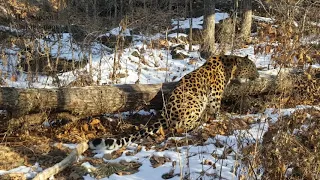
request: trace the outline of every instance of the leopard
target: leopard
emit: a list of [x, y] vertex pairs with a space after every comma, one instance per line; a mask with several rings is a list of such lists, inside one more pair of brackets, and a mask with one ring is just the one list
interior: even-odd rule
[[242, 57], [234, 55], [214, 55], [207, 59], [207, 60], [203, 65], [182, 77], [167, 98], [162, 109], [160, 118], [155, 123], [148, 125], [137, 132], [133, 133], [121, 138], [96, 138], [89, 142], [89, 147], [94, 150], [99, 149], [106, 149], [110, 150], [117, 149], [147, 137], [155, 137], [158, 135], [163, 134], [164, 130], [168, 130], [174, 133], [188, 132], [194, 130], [203, 123], [204, 116], [216, 117], [219, 116], [222, 96], [225, 88], [231, 81], [229, 80], [243, 78], [253, 80], [257, 79], [259, 75], [257, 68], [254, 62], [249, 59], [248, 56]]

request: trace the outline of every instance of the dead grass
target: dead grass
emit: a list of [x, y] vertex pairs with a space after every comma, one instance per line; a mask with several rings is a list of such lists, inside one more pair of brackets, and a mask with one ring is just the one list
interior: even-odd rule
[[[283, 178], [292, 166], [292, 174], [289, 176], [294, 179], [314, 177], [317, 173], [319, 166], [315, 165], [320, 162], [320, 158], [317, 154], [320, 146], [319, 131], [320, 128], [318, 124], [320, 117], [319, 111], [313, 110], [309, 110], [299, 111], [288, 117], [283, 117], [275, 124], [271, 126], [269, 131], [264, 138], [263, 144], [256, 146], [249, 146], [243, 149], [243, 162], [255, 165], [254, 168], [261, 164], [266, 170], [265, 177], [274, 178]], [[107, 134], [111, 136], [128, 134], [134, 132], [139, 128], [139, 124], [153, 123], [151, 115], [136, 115], [130, 115], [125, 119], [112, 117], [113, 121], [105, 117], [99, 117], [88, 120], [88, 119], [79, 120], [74, 124], [57, 123], [55, 127], [38, 130], [34, 128], [30, 132], [26, 131], [20, 132], [16, 131], [17, 136], [10, 135], [5, 137], [1, 147], [0, 152], [7, 158], [6, 163], [0, 164], [0, 169], [9, 169], [22, 165], [32, 166], [35, 162], [39, 162], [42, 168], [49, 167], [62, 160], [67, 154], [69, 150], [59, 144], [53, 147], [53, 142], [71, 142], [76, 143], [87, 138], [99, 137]], [[161, 151], [179, 146], [203, 144], [208, 138], [219, 134], [224, 135], [228, 135], [232, 134], [234, 130], [247, 129], [255, 122], [252, 118], [238, 118], [231, 120], [226, 117], [222, 117], [226, 120], [218, 122], [209, 122], [203, 131], [193, 132], [193, 137], [184, 138], [180, 140], [170, 140], [162, 147], [158, 146], [154, 149]], [[140, 165], [136, 163], [129, 163], [106, 164], [100, 160], [88, 158], [84, 159], [98, 168], [93, 171], [93, 175], [97, 177], [105, 177], [115, 173], [122, 175], [136, 173]], [[87, 172], [81, 165], [81, 161], [59, 173], [57, 177], [70, 178], [83, 177]], [[155, 167], [169, 161], [169, 159], [156, 157], [152, 157], [150, 160]], [[152, 138], [142, 143], [148, 150], [156, 143]], [[124, 149], [119, 149], [106, 159], [114, 159], [118, 157], [122, 154]], [[301, 128], [302, 125], [308, 125], [308, 130], [293, 134], [293, 130]], [[134, 155], [139, 151], [139, 147], [137, 150], [128, 156]], [[85, 152], [85, 155], [91, 157], [91, 152]], [[215, 145], [219, 148], [219, 143]], [[257, 157], [252, 160], [252, 156]]]
[[[44, 168], [49, 167], [62, 160], [70, 150], [60, 145], [54, 147], [52, 142], [69, 142], [76, 143], [86, 139], [104, 136], [117, 136], [131, 133], [142, 127], [140, 124], [152, 123], [149, 116], [132, 115], [126, 120], [120, 118], [111, 122], [103, 117], [79, 120], [72, 124], [70, 120], [64, 121], [56, 117], [47, 120], [57, 122], [54, 128], [39, 128], [47, 116], [36, 117], [31, 123], [22, 120], [10, 136], [1, 134], [0, 153], [0, 169], [10, 169], [22, 165], [32, 166], [37, 161]], [[314, 109], [298, 111], [291, 116], [283, 117], [270, 127], [263, 140], [262, 144], [253, 145], [243, 149], [244, 162], [249, 166], [256, 169], [260, 164], [265, 168], [264, 179], [320, 179], [320, 161], [319, 150], [320, 112]], [[313, 45], [303, 45], [300, 40], [308, 34], [295, 27], [292, 19], [279, 24], [259, 24], [257, 41], [254, 54], [273, 53], [274, 66], [292, 66], [300, 69], [311, 64], [320, 62], [318, 47]], [[303, 104], [319, 104], [320, 83], [319, 73], [303, 72], [297, 79], [296, 83], [288, 86], [288, 93], [280, 95], [276, 94], [268, 94], [251, 98], [246, 96], [237, 97], [233, 100], [227, 100], [223, 109], [229, 112], [255, 113], [263, 111], [267, 107], [285, 108]], [[235, 130], [246, 129], [253, 123], [252, 119], [239, 118], [232, 120], [226, 118], [224, 122], [210, 122], [203, 132], [197, 132], [195, 137], [168, 141], [165, 147], [156, 147], [158, 151], [167, 148], [192, 144], [201, 144], [209, 137], [219, 134], [224, 135], [230, 135]], [[136, 27], [135, 34], [142, 32], [153, 33], [165, 30], [171, 25], [170, 21], [172, 14], [156, 11], [137, 9], [136, 13], [125, 22], [122, 26]], [[120, 175], [136, 173], [141, 164], [120, 162], [115, 164], [106, 164], [100, 160], [86, 159], [92, 164], [100, 167], [92, 173], [97, 177], [104, 177], [116, 173]], [[79, 179], [87, 172], [79, 162], [61, 172], [57, 178]], [[150, 160], [155, 167], [171, 160], [152, 156]], [[85, 76], [77, 82], [81, 85], [88, 85], [92, 83], [91, 76]], [[61, 70], [72, 70], [73, 65], [71, 61], [66, 60], [61, 66]], [[168, 41], [160, 42], [160, 40], [151, 46], [168, 48]], [[11, 174], [0, 178], [19, 179], [20, 174]], [[113, 159], [122, 154], [123, 150], [118, 150], [108, 158]], [[154, 145], [154, 140], [143, 142], [149, 149]], [[17, 14], [23, 18], [28, 15], [25, 9]], [[26, 47], [23, 40], [17, 39], [22, 41], [21, 48], [26, 49], [35, 47]], [[4, 65], [9, 61], [1, 53]], [[43, 58], [36, 57], [42, 61], [47, 57], [51, 58], [48, 54]], [[32, 9], [31, 13], [37, 14], [38, 9]], [[46, 70], [47, 64], [43, 64], [42, 69]], [[4, 73], [0, 75], [7, 78], [8, 74]], [[79, 14], [79, 19], [73, 20], [86, 19]], [[2, 126], [0, 132], [7, 131]], [[274, 45], [274, 42], [280, 42], [279, 46]], [[29, 81], [35, 81], [33, 75]], [[84, 155], [92, 155], [89, 151]], [[174, 177], [170, 173], [167, 178]], [[310, 26], [309, 32], [315, 27]], [[308, 129], [302, 129], [302, 124]], [[253, 178], [255, 173], [249, 173]], [[225, 33], [219, 34], [227, 37]], [[300, 129], [295, 134], [295, 129]], [[314, 33], [320, 33], [317, 29]], [[6, 42], [17, 44], [17, 42]], [[266, 43], [265, 47], [260, 45]]]
[[[90, 120], [85, 119], [79, 120], [74, 125], [71, 120], [61, 124], [61, 119], [55, 121], [49, 117], [48, 120], [55, 126], [48, 128], [33, 128], [34, 124], [33, 123], [31, 129], [28, 129], [27, 125], [19, 131], [19, 129], [15, 129], [14, 134], [9, 134], [4, 137], [0, 137], [4, 140], [0, 144], [2, 157], [6, 159], [5, 163], [0, 164], [0, 169], [8, 170], [21, 165], [32, 166], [37, 161], [43, 169], [51, 166], [65, 158], [70, 150], [60, 144], [52, 145], [56, 142], [63, 142], [78, 143], [86, 139], [90, 139], [96, 137], [106, 136], [106, 134], [113, 135], [122, 135], [132, 133], [143, 127], [141, 124], [153, 123], [154, 120], [150, 121], [152, 115], [140, 115], [134, 114], [128, 116], [125, 120], [121, 118], [110, 121], [108, 118], [94, 118]], [[247, 126], [248, 119], [237, 119], [231, 122], [229, 121], [224, 121], [221, 123], [213, 123], [207, 126], [207, 130], [205, 130], [201, 133], [194, 132], [195, 137], [189, 138], [184, 138], [178, 141], [174, 140], [168, 141], [164, 147], [157, 146], [156, 149], [160, 151], [170, 148], [191, 144], [201, 144], [206, 141], [208, 137], [212, 136], [218, 133], [226, 134], [231, 134], [235, 128], [246, 128]], [[128, 164], [124, 165], [120, 163], [118, 166], [112, 165], [102, 165], [101, 168], [106, 169], [112, 174], [118, 172], [123, 174], [130, 173], [134, 173], [138, 166], [137, 164]], [[75, 164], [73, 168], [68, 168], [62, 172], [57, 176], [63, 176], [74, 171], [73, 176], [81, 175], [82, 170], [79, 164]], [[160, 139], [149, 138], [142, 143], [148, 149], [154, 146], [155, 140], [162, 141], [164, 140], [159, 137]], [[117, 150], [109, 157], [104, 157], [108, 159], [114, 159], [120, 156], [124, 149]], [[152, 161], [156, 164], [154, 165], [163, 163], [168, 160], [156, 158]], [[100, 176], [108, 175], [108, 173], [103, 175], [104, 170], [98, 170], [95, 175]], [[88, 161], [94, 164], [99, 164], [103, 162]], [[92, 156], [89, 151], [84, 153], [87, 155]], [[211, 134], [213, 128], [217, 133]], [[41, 122], [39, 121], [37, 126], [41, 126]], [[131, 167], [125, 171], [124, 167]], [[139, 152], [139, 148], [137, 148], [136, 153]], [[126, 155], [134, 155], [134, 153]], [[4, 159], [0, 159], [2, 163]]]
[[129, 162], [121, 161], [118, 163], [108, 163], [100, 164], [99, 168], [94, 172], [95, 177], [99, 178], [108, 177], [113, 174], [115, 173], [121, 176], [124, 175], [134, 174], [134, 173], [138, 172], [138, 168], [142, 165], [141, 164], [134, 162]]
[[[7, 163], [0, 164], [0, 169], [9, 169], [13, 167], [17, 167], [16, 163], [27, 166], [33, 166], [35, 162], [39, 162], [42, 166], [47, 167], [56, 163], [62, 160], [66, 154], [68, 152], [66, 148], [61, 148], [53, 146], [53, 142], [48, 138], [44, 136], [26, 135], [21, 135], [21, 136], [13, 138], [13, 136], [4, 138], [5, 142], [0, 143], [1, 145], [1, 150], [4, 156], [0, 157], [7, 157], [9, 161], [0, 161]], [[11, 162], [10, 157], [13, 158]]]
[[25, 164], [25, 158], [18, 153], [16, 152], [11, 148], [7, 146], [0, 145], [0, 169], [5, 170], [7, 170], [18, 167]]
[[264, 178], [280, 179], [288, 178], [293, 179], [320, 179], [320, 158], [319, 154], [320, 146], [320, 138], [319, 134], [320, 126], [319, 122], [320, 116], [320, 111], [313, 109], [301, 110], [297, 111], [290, 116], [283, 117], [270, 127], [272, 130], [266, 133], [263, 142], [262, 148], [259, 154], [261, 163], [265, 169]]

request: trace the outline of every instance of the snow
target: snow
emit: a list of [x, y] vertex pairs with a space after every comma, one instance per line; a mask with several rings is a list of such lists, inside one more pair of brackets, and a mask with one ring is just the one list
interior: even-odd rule
[[19, 33], [17, 34], [22, 33], [24, 32], [21, 30], [19, 30], [14, 28], [1, 25], [0, 26], [0, 30], [3, 31], [7, 31], [13, 33]]
[[[119, 80], [118, 84], [133, 84], [138, 81], [142, 84], [151, 84], [175, 81], [178, 81], [181, 77], [202, 65], [206, 61], [200, 57], [200, 53], [196, 50], [200, 49], [198, 44], [192, 47], [193, 51], [189, 52], [187, 46], [182, 50], [178, 51], [191, 57], [181, 60], [172, 59], [170, 52], [166, 49], [149, 49], [144, 42], [164, 37], [161, 33], [151, 36], [133, 35], [133, 42], [131, 46], [124, 49], [121, 56], [119, 73], [127, 74], [127, 76]], [[62, 58], [73, 59], [76, 61], [89, 58], [91, 51], [92, 60], [93, 80], [97, 80], [101, 74], [99, 85], [112, 83], [109, 76], [113, 69], [113, 60], [115, 55], [110, 48], [98, 43], [92, 43], [86, 46], [75, 44], [70, 33], [66, 33], [49, 35], [43, 39], [37, 39], [42, 50], [49, 49], [50, 53], [53, 57], [58, 56]], [[53, 88], [58, 86], [53, 83], [52, 77], [39, 75], [34, 83], [26, 81], [28, 77], [27, 73], [15, 71], [18, 48], [8, 49], [6, 53], [10, 62], [16, 62], [9, 66], [0, 65], [0, 70], [9, 74], [4, 80], [9, 87], [30, 88]], [[242, 56], [248, 55], [253, 61], [257, 62], [258, 67], [261, 66], [266, 67], [270, 62], [270, 56], [267, 55], [255, 57], [254, 53], [254, 49], [252, 45], [247, 48], [235, 51], [235, 54]], [[85, 71], [89, 71], [89, 63], [87, 66], [74, 72], [68, 72], [57, 74], [62, 85], [66, 85], [75, 80], [77, 74]], [[193, 28], [202, 28], [203, 16], [197, 18], [193, 18]], [[216, 13], [216, 22], [229, 17], [228, 13]], [[189, 27], [189, 19], [179, 21], [181, 29]], [[133, 51], [137, 51], [144, 59], [147, 64], [142, 64], [139, 58], [132, 55]], [[118, 35], [120, 31], [120, 28], [115, 28], [108, 32], [109, 34]], [[18, 81], [10, 81], [10, 74], [17, 73]], [[195, 64], [189, 65], [190, 58], [198, 60]], [[173, 20], [173, 31], [176, 27], [178, 20]], [[130, 30], [126, 29], [123, 35], [131, 35]], [[169, 34], [170, 37], [176, 37], [177, 33]], [[187, 35], [179, 32], [179, 36], [185, 36]], [[171, 46], [179, 45], [170, 43]], [[141, 73], [137, 72], [140, 67]], [[146, 51], [141, 54], [140, 51]]]
[[[228, 159], [223, 161], [214, 159], [211, 154], [216, 150], [216, 153], [221, 154], [223, 153], [223, 148], [216, 148], [213, 144], [209, 144], [204, 146], [194, 146], [182, 147], [178, 149], [182, 152], [176, 152], [167, 150], [162, 152], [156, 152], [153, 150], [148, 150], [148, 151], [143, 148], [139, 153], [134, 156], [129, 157], [123, 156], [115, 160], [109, 160], [106, 162], [119, 162], [120, 160], [124, 160], [128, 162], [133, 161], [137, 162], [142, 163], [142, 165], [137, 173], [130, 175], [125, 176], [121, 176], [114, 174], [109, 177], [104, 179], [150, 179], [150, 171], [154, 179], [161, 179], [162, 175], [169, 172], [172, 168], [172, 162], [168, 162], [154, 169], [148, 159], [151, 156], [168, 157], [172, 161], [177, 161], [176, 167], [174, 167], [174, 174], [180, 174], [180, 169], [183, 169], [183, 174], [190, 172], [191, 179], [195, 179], [200, 176], [200, 172], [206, 171], [206, 173], [220, 173], [220, 168], [222, 165], [222, 177], [229, 179], [235, 178], [233, 174], [229, 173], [229, 171], [232, 171], [233, 165], [233, 160]], [[218, 170], [214, 170], [208, 165], [203, 165], [204, 160], [212, 162], [216, 162], [216, 169]], [[173, 179], [180, 179], [179, 175], [172, 178]], [[188, 159], [190, 166], [188, 167], [187, 163]], [[198, 157], [201, 153], [201, 158]]]
[[254, 20], [255, 18], [255, 20], [265, 22], [272, 23], [276, 20], [272, 18], [268, 18], [254, 15], [252, 16]]
[[[113, 163], [122, 161], [131, 162], [137, 162], [142, 164], [138, 172], [130, 175], [121, 175], [114, 174], [107, 178], [101, 178], [110, 180], [117, 179], [121, 180], [136, 179], [149, 179], [151, 172], [153, 179], [162, 179], [162, 175], [169, 172], [174, 168], [174, 174], [178, 174], [170, 179], [180, 179], [179, 173], [180, 175], [182, 169], [182, 174], [190, 173], [190, 179], [196, 179], [200, 177], [204, 179], [219, 179], [220, 176], [225, 179], [239, 179], [240, 176], [246, 172], [241, 172], [237, 166], [241, 160], [241, 153], [240, 148], [262, 141], [263, 134], [268, 130], [270, 123], [274, 123], [283, 116], [290, 115], [295, 111], [300, 109], [315, 108], [320, 110], [320, 107], [314, 106], [306, 106], [302, 105], [294, 108], [283, 109], [267, 108], [264, 113], [256, 114], [251, 114], [239, 116], [232, 116], [232, 118], [243, 117], [241, 118], [252, 117], [256, 123], [252, 124], [248, 130], [238, 130], [234, 131], [234, 134], [229, 136], [217, 135], [213, 138], [209, 138], [203, 145], [194, 145], [184, 146], [163, 151], [148, 150], [143, 146], [140, 152], [139, 152], [133, 156], [126, 156], [125, 153], [137, 147], [137, 144], [132, 144], [123, 152], [122, 156], [116, 159], [109, 160], [103, 159], [107, 163]], [[149, 160], [150, 156], [167, 157], [171, 160], [156, 168], [153, 168]], [[112, 150], [97, 150], [96, 153], [95, 158], [103, 158], [104, 154], [108, 154], [112, 152]], [[223, 155], [226, 149], [229, 148], [233, 149], [231, 153], [227, 155], [224, 159], [214, 158], [213, 153], [218, 157]], [[204, 162], [211, 162], [215, 164], [216, 168], [214, 168], [210, 165], [205, 165]], [[224, 147], [217, 147], [214, 145], [218, 140]], [[176, 139], [178, 140], [184, 137], [171, 137], [167, 139]], [[172, 168], [172, 162], [176, 161], [176, 166]], [[88, 175], [83, 178], [88, 179], [93, 178]], [[205, 172], [203, 176], [199, 174]], [[211, 176], [213, 173], [217, 177]], [[263, 168], [259, 171], [263, 172]]]
[[145, 115], [145, 116], [154, 114], [155, 116], [157, 113], [157, 111], [153, 109], [148, 110], [150, 111], [140, 110], [136, 112], [128, 112], [128, 111], [120, 113], [121, 114], [106, 114], [104, 115], [109, 116], [118, 117], [125, 118], [130, 115], [133, 114]]
[[[62, 143], [61, 145], [67, 148], [72, 149], [76, 149], [77, 145], [78, 144], [72, 144]], [[58, 146], [58, 143], [57, 143], [55, 144], [54, 145], [54, 146]]]
[[[236, 118], [246, 118], [250, 117], [254, 119], [254, 123], [246, 130], [235, 130], [234, 134], [227, 136], [221, 135], [217, 135], [213, 138], [209, 138], [203, 145], [195, 145], [183, 146], [162, 151], [157, 151], [153, 149], [148, 150], [143, 146], [140, 152], [139, 152], [133, 156], [126, 156], [125, 153], [129, 151], [133, 151], [139, 145], [135, 144], [131, 144], [123, 153], [122, 156], [116, 159], [108, 160], [104, 159], [105, 163], [113, 163], [122, 161], [131, 162], [137, 162], [142, 164], [137, 173], [129, 175], [121, 175], [114, 174], [109, 177], [102, 178], [102, 180], [111, 179], [123, 180], [136, 179], [149, 179], [151, 172], [153, 179], [162, 179], [162, 175], [173, 170], [176, 175], [172, 179], [180, 179], [181, 169], [183, 175], [190, 173], [190, 179], [196, 179], [200, 177], [204, 179], [220, 179], [220, 176], [225, 179], [239, 179], [239, 176], [245, 173], [241, 171], [237, 166], [241, 161], [241, 153], [240, 148], [262, 141], [262, 137], [267, 130], [271, 123], [275, 123], [280, 117], [290, 115], [297, 110], [312, 108], [320, 109], [318, 106], [312, 106], [300, 105], [293, 108], [282, 109], [268, 108], [262, 113], [242, 115], [230, 115], [230, 121]], [[36, 173], [42, 171], [37, 162], [33, 167], [22, 166], [8, 171], [0, 171], [0, 175], [8, 173], [17, 172], [25, 174], [28, 177], [34, 177]], [[149, 159], [151, 156], [166, 157], [170, 159], [170, 162], [167, 162], [157, 168], [153, 168]], [[92, 157], [96, 158], [103, 158], [105, 154], [110, 154], [113, 150], [98, 150], [93, 152], [98, 153]], [[80, 165], [87, 169], [88, 173], [94, 171], [98, 167], [92, 166], [89, 162], [85, 162]], [[222, 159], [214, 157], [220, 157], [224, 154], [225, 150], [231, 148], [232, 152]], [[75, 148], [76, 144], [61, 144], [64, 146], [71, 149]], [[82, 178], [89, 180], [94, 178], [87, 174]], [[224, 147], [216, 147], [215, 143], [219, 141]], [[168, 139], [174, 139], [178, 140], [185, 137], [170, 137]], [[215, 168], [210, 165], [204, 163], [209, 162], [215, 164]], [[176, 166], [172, 167], [172, 162], [176, 162]], [[139, 113], [143, 114], [147, 112], [141, 110]], [[307, 128], [305, 125], [300, 128]], [[299, 130], [295, 130], [294, 133], [298, 131]]]
[[131, 36], [131, 34], [130, 29], [124, 29], [124, 31], [121, 27], [117, 27], [112, 29], [108, 32], [108, 33], [100, 35], [100, 37], [103, 36], [112, 36], [110, 35], [116, 36], [120, 35], [125, 36]]
[[82, 163], [81, 166], [82, 166], [88, 170], [88, 172], [91, 172], [97, 169], [97, 168], [92, 165], [88, 162], [84, 162], [86, 163]]
[[316, 26], [320, 27], [320, 23], [314, 22], [310, 22], [310, 24]]
[[320, 64], [315, 64], [311, 66], [313, 67], [311, 68], [320, 68]]
[[[179, 20], [172, 20], [172, 25], [175, 26], [171, 29], [174, 30], [178, 29], [178, 23], [180, 29], [185, 29], [190, 28], [190, 18], [185, 18], [187, 19]], [[192, 18], [192, 28], [197, 29], [202, 29], [203, 21], [203, 16], [201, 16], [197, 18]], [[227, 13], [217, 13], [219, 12], [215, 13], [215, 23], [220, 23], [218, 22], [224, 19], [229, 18], [229, 14]]]
[[[139, 41], [134, 43], [133, 47], [124, 50], [120, 63], [123, 68], [118, 72], [123, 73], [127, 72], [128, 76], [120, 79], [119, 84], [134, 84], [138, 79], [141, 84], [154, 84], [173, 81], [177, 81], [181, 78], [173, 78], [176, 77], [181, 77], [197, 68], [203, 64], [205, 60], [201, 58], [199, 52], [197, 52], [199, 46], [193, 46], [194, 51], [190, 52], [186, 51], [187, 47], [183, 50], [178, 50], [180, 52], [198, 60], [196, 63], [189, 65], [189, 58], [178, 60], [172, 59], [170, 52], [163, 49], [158, 50], [150, 49], [146, 49], [142, 42]], [[100, 85], [112, 83], [111, 82], [109, 75], [112, 70], [112, 66], [114, 54], [112, 53], [103, 55], [102, 58], [97, 52], [93, 54], [93, 78], [94, 80], [98, 79], [99, 74], [102, 74]], [[53, 84], [53, 80], [51, 77], [43, 76], [39, 76], [37, 81], [31, 84], [26, 81], [27, 77], [27, 73], [20, 73], [17, 81], [15, 82], [10, 80], [9, 77], [5, 79], [7, 86], [23, 88], [29, 87], [40, 88], [50, 88], [57, 87]], [[241, 49], [235, 52], [236, 55], [245, 56], [247, 53], [252, 60], [256, 63], [258, 67], [268, 67], [271, 56], [267, 55], [263, 56], [255, 56], [253, 50], [253, 46], [249, 46], [248, 48]], [[66, 85], [76, 79], [75, 72], [66, 72], [58, 75], [59, 79]], [[133, 52], [141, 48], [146, 51], [143, 55], [145, 60], [149, 64], [140, 64], [141, 74], [138, 73], [139, 63], [139, 58], [131, 55]], [[77, 49], [80, 51], [72, 51], [74, 57], [79, 57], [80, 60], [84, 55], [77, 46], [73, 45], [73, 49]], [[64, 35], [62, 41], [67, 43], [68, 42], [69, 35]], [[56, 54], [58, 47], [54, 44], [51, 51]], [[66, 45], [59, 48], [67, 51], [71, 46]], [[60, 53], [61, 56], [66, 57], [73, 56], [66, 53]], [[79, 70], [79, 72], [90, 69], [88, 64], [85, 68]], [[101, 50], [103, 46], [94, 45], [93, 47]], [[162, 68], [168, 69], [166, 70], [158, 70]], [[6, 72], [6, 68], [2, 67]]]
[[[239, 179], [240, 175], [245, 174], [241, 169], [241, 155], [240, 148], [256, 143], [261, 141], [264, 134], [268, 129], [270, 123], [274, 123], [282, 116], [289, 115], [299, 109], [311, 108], [313, 106], [301, 106], [295, 108], [285, 109], [281, 109], [267, 108], [264, 113], [256, 114], [250, 114], [240, 117], [251, 117], [256, 121], [246, 130], [236, 130], [232, 135], [228, 136], [218, 135], [213, 138], [209, 138], [203, 145], [192, 145], [179, 147], [163, 151], [147, 150], [145, 146], [135, 156], [126, 156], [125, 152], [132, 151], [138, 146], [134, 143], [127, 147], [121, 157], [111, 160], [104, 159], [105, 162], [119, 162], [122, 160], [129, 162], [137, 162], [142, 164], [137, 173], [121, 176], [114, 174], [103, 179], [131, 180], [132, 179], [150, 179], [150, 173], [152, 173], [152, 179], [162, 179], [162, 175], [171, 171], [176, 175], [172, 179], [181, 179], [180, 174], [189, 174], [190, 179], [196, 179], [200, 177], [204, 179]], [[189, 52], [186, 45], [180, 52], [190, 57], [182, 60], [174, 60], [167, 49], [151, 49], [143, 42], [158, 39], [165, 36], [160, 33], [152, 36], [136, 35], [131, 34], [130, 29], [125, 29], [121, 35], [133, 37], [133, 42], [131, 46], [123, 50], [120, 61], [120, 73], [128, 73], [128, 76], [120, 79], [118, 84], [134, 84], [138, 79], [141, 84], [153, 84], [174, 81], [178, 81], [181, 77], [197, 68], [203, 64], [205, 60], [201, 58], [198, 51], [199, 45], [193, 45], [193, 51]], [[112, 71], [114, 54], [111, 49], [99, 43], [95, 43], [85, 46], [81, 46], [73, 42], [71, 34], [67, 33], [63, 33], [58, 35], [56, 34], [38, 40], [40, 45], [43, 49], [48, 48], [51, 55], [69, 59], [80, 60], [88, 58], [91, 51], [92, 55], [93, 79], [98, 79], [99, 74], [102, 74], [100, 85], [111, 83], [109, 75]], [[250, 59], [254, 61], [258, 68], [264, 68], [269, 70], [260, 71], [261, 76], [268, 75], [277, 75], [281, 69], [274, 69], [270, 67], [271, 61], [271, 54], [261, 54], [255, 55], [253, 44], [246, 48], [234, 50], [234, 54], [241, 56], [248, 55]], [[31, 87], [40, 88], [51, 88], [55, 87], [52, 77], [39, 76], [37, 81], [33, 83], [26, 81], [27, 73], [18, 73], [18, 81], [11, 81], [9, 77], [4, 79], [7, 86], [25, 88]], [[3, 49], [12, 65], [0, 64], [0, 70], [9, 74], [13, 74], [16, 63], [18, 48], [14, 47], [12, 49]], [[30, 178], [34, 177], [36, 173], [42, 171], [41, 167], [37, 163], [31, 167], [21, 166], [8, 171], [0, 170], [0, 175], [15, 172], [23, 173]], [[157, 168], [153, 168], [149, 160], [150, 156], [168, 157], [171, 161], [165, 163]], [[66, 85], [76, 79], [75, 72], [66, 72], [58, 75], [59, 79]], [[177, 30], [179, 20], [179, 28], [189, 28], [190, 19], [177, 20], [172, 20], [172, 30]], [[193, 18], [193, 28], [202, 29], [203, 20], [203, 16], [197, 18]], [[103, 158], [105, 154], [111, 153], [111, 150], [95, 150], [93, 158]], [[121, 27], [117, 27], [100, 36], [120, 35]], [[228, 13], [216, 13], [216, 22], [229, 17]], [[98, 167], [92, 166], [88, 161], [81, 164], [90, 172]], [[142, 60], [131, 54], [136, 51], [149, 64], [138, 64]], [[143, 115], [157, 114], [155, 110], [147, 111], [142, 110], [136, 113]], [[231, 153], [226, 155], [223, 159], [214, 157], [213, 155], [222, 156], [227, 148], [233, 149]], [[254, 19], [267, 22], [273, 22], [274, 19], [254, 16]], [[61, 145], [71, 149], [75, 148], [76, 144], [57, 144], [55, 146]], [[86, 180], [93, 180], [94, 178], [88, 174], [82, 177]], [[178, 33], [170, 33], [167, 37], [176, 37]], [[0, 30], [4, 28], [11, 31], [19, 31], [17, 30], [0, 26]], [[218, 140], [224, 147], [216, 147], [215, 145]], [[190, 58], [198, 60], [193, 64], [189, 64]], [[89, 69], [89, 65], [77, 71], [85, 71]], [[215, 164], [215, 169], [214, 167], [203, 162], [211, 162]], [[183, 33], [179, 33], [179, 37], [186, 37], [187, 35]], [[128, 116], [130, 112], [125, 112], [120, 116]], [[180, 139], [183, 137], [169, 137], [168, 139]], [[240, 116], [232, 115], [231, 120]], [[172, 161], [176, 162], [176, 167], [172, 166]], [[168, 71], [159, 70], [166, 67]], [[48, 122], [44, 124], [49, 127], [51, 126]], [[320, 67], [317, 63], [312, 67]], [[140, 67], [142, 73], [137, 73]], [[178, 44], [171, 43], [171, 47]], [[320, 107], [314, 107], [319, 110]], [[240, 164], [240, 168], [236, 165]]]
[[26, 178], [31, 178], [35, 177], [37, 173], [42, 171], [44, 170], [40, 167], [39, 163], [35, 163], [33, 166], [29, 167], [24, 166], [20, 166], [16, 168], [6, 171], [2, 170], [0, 170], [0, 175], [8, 174], [13, 173], [15, 173], [24, 174]]
[[178, 37], [176, 36], [181, 37], [187, 37], [188, 35], [184, 33], [171, 33], [173, 34], [169, 34], [168, 37], [173, 38]]

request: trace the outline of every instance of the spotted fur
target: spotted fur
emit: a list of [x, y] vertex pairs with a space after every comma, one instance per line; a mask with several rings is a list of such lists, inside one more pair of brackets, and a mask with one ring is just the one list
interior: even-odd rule
[[160, 120], [157, 122], [135, 133], [119, 139], [113, 138], [109, 138], [105, 139], [101, 138], [95, 139], [89, 143], [91, 149], [99, 149], [103, 148], [112, 149], [124, 146], [139, 139], [158, 134], [161, 128], [181, 132], [189, 131], [194, 129], [200, 125], [203, 115], [207, 114], [213, 116], [219, 113], [222, 95], [224, 89], [231, 79], [240, 78], [255, 79], [259, 77], [259, 74], [255, 65], [248, 57], [241, 57], [229, 55], [225, 55], [223, 56], [214, 56], [210, 58], [200, 67], [181, 78], [177, 85], [168, 98], [162, 111]]

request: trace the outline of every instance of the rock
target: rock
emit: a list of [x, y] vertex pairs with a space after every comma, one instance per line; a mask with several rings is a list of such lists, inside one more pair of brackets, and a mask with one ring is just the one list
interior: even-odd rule
[[184, 50], [185, 49], [185, 45], [183, 44], [178, 44], [180, 45], [172, 46], [170, 48], [171, 52], [173, 50]]
[[182, 53], [184, 52], [178, 52], [182, 50], [182, 49], [178, 47], [176, 48], [171, 51], [172, 59], [184, 59], [189, 57], [189, 55]]
[[189, 56], [182, 53], [181, 52], [177, 53], [173, 52], [172, 54], [172, 58], [175, 59], [180, 59], [181, 60], [186, 58], [189, 57]]
[[119, 78], [123, 78], [128, 77], [128, 74], [126, 73], [118, 73], [117, 76]]
[[74, 180], [78, 180], [82, 178], [82, 176], [81, 176], [75, 172], [73, 172], [69, 175], [69, 179]]
[[[131, 44], [133, 37], [131, 36], [118, 36], [112, 35], [108, 36], [106, 35], [104, 36], [100, 36], [98, 39], [101, 43], [110, 48], [115, 48], [117, 45], [123, 48], [127, 48]], [[117, 38], [119, 38], [119, 40], [117, 43]]]
[[138, 51], [133, 51], [131, 54], [132, 56], [137, 57], [138, 57], [139, 59], [140, 55]]
[[[192, 28], [192, 40], [193, 44], [201, 44], [203, 41], [203, 30], [201, 29], [196, 28]], [[188, 29], [183, 29], [175, 30], [169, 33], [177, 33], [175, 32], [183, 33], [189, 35], [186, 37], [180, 36], [179, 38], [180, 40], [188, 42], [189, 40], [190, 28], [186, 28]], [[176, 37], [172, 38], [170, 40], [176, 39]]]

